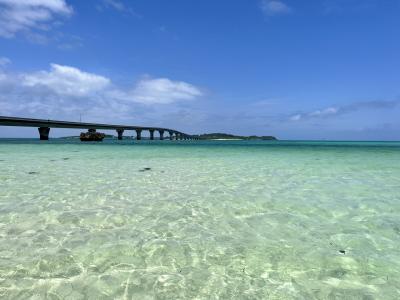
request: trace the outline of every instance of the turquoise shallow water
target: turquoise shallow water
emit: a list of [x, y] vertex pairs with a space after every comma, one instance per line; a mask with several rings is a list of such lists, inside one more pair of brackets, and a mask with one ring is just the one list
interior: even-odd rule
[[87, 144], [57, 140], [42, 142], [31, 140], [0, 140], [0, 299], [200, 299], [400, 299], [400, 143], [296, 142], [170, 142], [130, 141]]

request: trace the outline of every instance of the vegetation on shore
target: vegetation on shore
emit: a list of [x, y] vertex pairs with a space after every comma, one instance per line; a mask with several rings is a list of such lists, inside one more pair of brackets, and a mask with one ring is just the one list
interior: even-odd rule
[[250, 136], [242, 136], [230, 134], [220, 133], [211, 133], [207, 134], [203, 134], [196, 136], [201, 139], [210, 140], [220, 139], [233, 140], [277, 140], [277, 138], [273, 136], [258, 136], [254, 135]]
[[[66, 136], [64, 137], [60, 137], [60, 139], [80, 139], [80, 136]], [[105, 135], [104, 138], [109, 139], [117, 138], [116, 136], [112, 135]]]

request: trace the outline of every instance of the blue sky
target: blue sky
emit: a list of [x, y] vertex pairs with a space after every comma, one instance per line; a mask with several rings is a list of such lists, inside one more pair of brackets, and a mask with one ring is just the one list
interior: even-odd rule
[[[283, 0], [279, 1], [267, 0], [130, 0], [0, 0], [0, 115], [76, 120], [110, 123], [172, 127], [189, 133], [220, 132], [243, 134], [274, 135], [282, 139], [400, 140], [400, 0]], [[0, 136], [37, 136], [36, 129], [1, 127]], [[58, 136], [73, 133], [67, 130], [53, 130], [52, 135]]]

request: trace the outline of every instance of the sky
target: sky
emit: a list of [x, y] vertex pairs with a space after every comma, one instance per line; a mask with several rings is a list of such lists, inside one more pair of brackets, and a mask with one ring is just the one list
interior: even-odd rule
[[[400, 140], [400, 0], [168, 0], [0, 0], [0, 115], [104, 123], [166, 127], [192, 134], [219, 132], [247, 135], [273, 135], [281, 139], [376, 140]], [[38, 137], [37, 128], [24, 128], [0, 127], [0, 137]], [[50, 135], [60, 136], [78, 133], [72, 130], [54, 129]]]

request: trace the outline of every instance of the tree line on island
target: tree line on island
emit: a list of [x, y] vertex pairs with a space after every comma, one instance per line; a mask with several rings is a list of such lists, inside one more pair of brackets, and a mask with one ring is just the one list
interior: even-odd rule
[[220, 139], [229, 140], [277, 140], [277, 138], [273, 136], [255, 136], [257, 135], [245, 136], [237, 135], [222, 133], [210, 133], [206, 134], [203, 134], [195, 136], [197, 137], [204, 140], [216, 140]]

